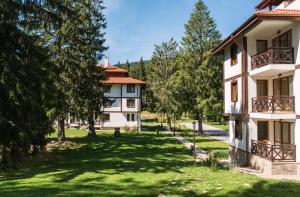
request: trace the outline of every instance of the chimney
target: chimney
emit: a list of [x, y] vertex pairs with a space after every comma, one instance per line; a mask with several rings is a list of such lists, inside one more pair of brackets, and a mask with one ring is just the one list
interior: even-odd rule
[[104, 68], [107, 68], [109, 64], [109, 57], [105, 56], [104, 59]]

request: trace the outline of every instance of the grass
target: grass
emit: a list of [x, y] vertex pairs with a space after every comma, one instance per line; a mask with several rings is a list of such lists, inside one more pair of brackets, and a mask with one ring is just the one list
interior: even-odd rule
[[205, 121], [204, 124], [206, 124], [210, 126], [218, 128], [224, 131], [228, 132], [229, 128], [229, 127], [228, 123], [221, 123], [217, 122]]
[[74, 142], [81, 145], [78, 149], [54, 150], [24, 163], [14, 174], [0, 174], [0, 194], [5, 197], [32, 196], [116, 196], [124, 197], [133, 196], [157, 196], [161, 193], [167, 196], [233, 196], [237, 197], [250, 196], [300, 196], [300, 182], [266, 180], [253, 176], [223, 169], [214, 170], [208, 167], [196, 165], [187, 151], [169, 135], [156, 136], [154, 132], [147, 132], [139, 134], [124, 134], [119, 138], [114, 138], [112, 133], [99, 132], [96, 138], [88, 138], [85, 131], [79, 130], [67, 130], [67, 137]]

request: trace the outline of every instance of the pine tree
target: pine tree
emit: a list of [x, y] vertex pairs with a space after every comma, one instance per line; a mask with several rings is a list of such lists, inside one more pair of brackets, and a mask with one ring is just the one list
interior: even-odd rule
[[1, 61], [0, 72], [0, 151], [1, 153], [0, 168], [5, 168], [12, 162], [14, 166], [16, 161], [22, 159], [21, 155], [25, 155], [29, 153], [34, 154], [43, 149], [45, 145], [45, 136], [53, 131], [52, 126], [53, 109], [56, 97], [57, 90], [55, 85], [57, 73], [57, 67], [51, 63], [47, 47], [38, 45], [39, 39], [36, 35], [36, 23], [42, 21], [44, 16], [47, 16], [49, 22], [53, 22], [50, 15], [41, 8], [41, 1], [11, 1], [5, 0], [0, 2], [0, 37], [1, 41], [0, 50], [0, 57]]
[[173, 85], [174, 81], [174, 75], [178, 70], [178, 65], [176, 61], [178, 54], [178, 45], [174, 39], [169, 40], [171, 41], [164, 42], [160, 45], [155, 45], [155, 50], [152, 57], [147, 76], [147, 84], [151, 90], [157, 102], [156, 107], [157, 111], [166, 115], [169, 128], [171, 128], [171, 121], [174, 116], [178, 117], [179, 103], [175, 96], [174, 92], [176, 92]]
[[207, 107], [210, 106], [214, 106], [216, 110], [220, 110], [220, 105], [222, 102], [220, 95], [222, 91], [222, 66], [219, 61], [213, 59], [211, 51], [220, 41], [221, 35], [216, 29], [216, 25], [214, 21], [210, 16], [207, 6], [200, 0], [198, 0], [188, 22], [185, 26], [185, 35], [182, 39], [183, 52], [181, 64], [181, 73], [180, 77], [184, 86], [181, 90], [185, 91], [181, 94], [187, 96], [182, 100], [185, 100], [186, 107], [191, 112], [197, 115], [199, 126], [198, 130], [202, 133], [202, 121], [203, 113], [208, 114], [212, 108]]
[[105, 41], [103, 31], [106, 25], [103, 13], [103, 1], [81, 0], [77, 7], [77, 12], [81, 20], [78, 20], [76, 28], [85, 33], [83, 34], [78, 34], [77, 40], [81, 40], [75, 46], [77, 49], [81, 58], [80, 66], [81, 72], [76, 75], [76, 81], [71, 91], [74, 102], [72, 108], [75, 109], [71, 112], [74, 114], [80, 114], [81, 119], [87, 119], [89, 132], [88, 136], [94, 136], [96, 135], [94, 126], [95, 114], [100, 111], [104, 103], [104, 86], [99, 82], [105, 79], [106, 75], [104, 69], [96, 66], [98, 61], [102, 58], [103, 52], [107, 48], [103, 46]]

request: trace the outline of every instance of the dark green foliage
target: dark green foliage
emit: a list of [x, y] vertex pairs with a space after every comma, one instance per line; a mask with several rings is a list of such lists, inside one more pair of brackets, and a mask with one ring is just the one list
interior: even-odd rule
[[150, 61], [148, 60], [145, 61], [142, 57], [141, 57], [140, 61], [136, 62], [133, 62], [129, 63], [127, 59], [127, 61], [125, 64], [121, 64], [120, 62], [114, 66], [117, 66], [127, 70], [129, 72], [129, 76], [144, 81], [146, 81], [146, 85], [144, 86], [142, 86], [142, 110], [144, 110], [152, 112], [156, 112], [155, 108], [156, 102], [156, 100], [154, 96], [153, 97], [153, 92], [151, 91], [149, 86], [147, 84], [147, 76], [149, 68]]
[[55, 119], [59, 116], [60, 140], [64, 140], [64, 119], [69, 112], [79, 112], [89, 118], [92, 131], [95, 110], [99, 110], [104, 100], [102, 86], [99, 82], [105, 78], [104, 70], [95, 66], [100, 59], [104, 50], [103, 28], [105, 28], [102, 1], [70, 0], [59, 1], [55, 0], [33, 0], [29, 1], [9, 0], [0, 1], [0, 37], [1, 41], [0, 50], [0, 151], [0, 167], [5, 167], [21, 159], [23, 154], [35, 154], [44, 149], [45, 143], [45, 135], [53, 131], [52, 125]]
[[52, 126], [54, 106], [56, 97], [57, 90], [55, 84], [58, 69], [55, 65], [51, 63], [47, 53], [48, 48], [37, 45], [38, 37], [34, 36], [34, 33], [25, 27], [24, 24], [33, 25], [35, 20], [39, 19], [39, 14], [33, 15], [36, 11], [38, 13], [42, 10], [36, 10], [37, 3], [26, 4], [29, 2], [17, 1], [9, 1], [5, 0], [0, 2], [0, 37], [1, 41], [0, 50], [0, 137], [0, 167], [5, 168], [16, 161], [20, 160], [22, 155], [30, 153], [34, 154], [43, 149], [45, 142], [45, 135], [53, 131]]
[[171, 120], [174, 119], [176, 120], [181, 115], [181, 111], [179, 97], [177, 97], [177, 90], [175, 89], [174, 82], [176, 80], [175, 75], [179, 68], [176, 60], [179, 54], [177, 42], [172, 38], [169, 42], [164, 42], [160, 45], [156, 45], [152, 57], [149, 67], [147, 75], [147, 82], [150, 89], [156, 101], [156, 108], [157, 112], [161, 113], [166, 115], [169, 128], [171, 128]]
[[183, 84], [181, 88], [184, 102], [184, 108], [195, 115], [200, 121], [203, 114], [217, 117], [219, 121], [222, 116], [223, 105], [222, 68], [222, 63], [220, 59], [213, 56], [211, 51], [220, 41], [221, 35], [216, 29], [216, 25], [214, 21], [210, 16], [207, 6], [200, 0], [198, 0], [188, 22], [185, 26], [185, 35], [182, 39], [182, 43], [181, 70], [178, 74], [179, 84]]

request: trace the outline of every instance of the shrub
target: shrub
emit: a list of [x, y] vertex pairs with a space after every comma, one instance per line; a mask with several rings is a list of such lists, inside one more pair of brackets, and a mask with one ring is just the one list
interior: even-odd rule
[[209, 152], [209, 156], [216, 159], [217, 160], [224, 159], [228, 159], [229, 157], [229, 151], [227, 150], [213, 150]]

